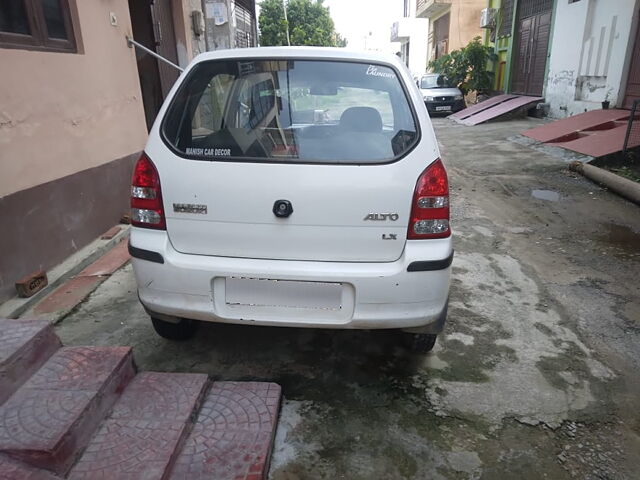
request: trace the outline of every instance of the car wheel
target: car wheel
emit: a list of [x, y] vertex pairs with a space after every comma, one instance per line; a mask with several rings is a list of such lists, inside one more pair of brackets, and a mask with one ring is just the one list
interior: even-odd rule
[[157, 334], [166, 339], [180, 341], [189, 339], [193, 336], [197, 328], [197, 322], [189, 319], [181, 319], [176, 323], [169, 322], [152, 317], [151, 318], [153, 326]]
[[437, 337], [437, 334], [408, 334], [410, 341], [410, 348], [412, 352], [420, 354], [424, 354], [429, 352], [434, 348]]

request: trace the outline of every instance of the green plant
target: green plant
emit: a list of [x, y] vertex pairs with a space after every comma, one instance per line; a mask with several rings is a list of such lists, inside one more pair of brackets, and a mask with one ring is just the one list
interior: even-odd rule
[[428, 68], [433, 71], [444, 75], [463, 92], [464, 95], [471, 91], [475, 91], [479, 94], [489, 93], [492, 89], [494, 74], [488, 67], [491, 62], [495, 61], [497, 57], [493, 50], [493, 48], [482, 44], [480, 37], [475, 37], [472, 41], [460, 50], [455, 50], [434, 60], [429, 63]]

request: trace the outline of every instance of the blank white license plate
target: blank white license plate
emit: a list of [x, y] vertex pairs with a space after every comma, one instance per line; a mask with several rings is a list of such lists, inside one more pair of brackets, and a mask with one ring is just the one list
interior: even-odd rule
[[451, 106], [436, 106], [435, 109], [437, 111], [447, 111], [451, 110]]
[[259, 307], [274, 307], [337, 310], [341, 310], [342, 284], [336, 283], [308, 282], [227, 277], [225, 286], [226, 296], [226, 305], [235, 305]]

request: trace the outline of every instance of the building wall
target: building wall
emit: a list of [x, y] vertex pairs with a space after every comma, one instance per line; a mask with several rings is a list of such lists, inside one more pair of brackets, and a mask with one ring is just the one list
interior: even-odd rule
[[637, 0], [582, 0], [570, 4], [564, 1], [557, 2], [553, 30], [553, 40], [550, 56], [545, 98], [550, 105], [550, 115], [555, 118], [561, 118], [590, 110], [601, 108], [601, 101], [609, 100], [613, 107], [622, 102], [626, 80], [627, 49], [637, 24]]
[[[448, 52], [461, 49], [477, 36], [483, 38], [485, 32], [480, 27], [480, 14], [481, 10], [487, 7], [487, 0], [451, 0], [451, 8], [436, 16], [429, 18], [430, 22], [429, 30], [433, 31], [433, 22], [450, 12], [449, 36]], [[435, 45], [429, 45], [428, 60], [435, 59]]]
[[[133, 50], [127, 47], [125, 37], [131, 30], [126, 0], [102, 0], [98, 2], [77, 2], [80, 32], [76, 32], [81, 39], [83, 53], [56, 53], [0, 48], [0, 64], [4, 66], [0, 81], [0, 197], [106, 163], [140, 150], [146, 139], [142, 105]], [[109, 12], [115, 12], [118, 22], [117, 28], [110, 25]]]
[[427, 42], [428, 36], [428, 22], [417, 19], [416, 20], [417, 25], [413, 26], [411, 35], [409, 38], [410, 46], [408, 66], [413, 75], [420, 75], [426, 73], [427, 69], [427, 54], [428, 46]]
[[[257, 46], [257, 26], [255, 0], [203, 0], [206, 29], [206, 47], [209, 51], [213, 50], [235, 48], [240, 48], [244, 45], [239, 45], [237, 41], [236, 34], [238, 30], [238, 25], [236, 25], [236, 8], [245, 8], [250, 12], [252, 24], [251, 31], [251, 40], [247, 46], [253, 47]], [[219, 6], [221, 3], [223, 7], [221, 11], [225, 14], [218, 21], [214, 17], [214, 6]]]
[[453, 0], [451, 8], [451, 16], [449, 38], [449, 51], [457, 50], [467, 45], [474, 37], [478, 36], [482, 37], [484, 30], [480, 28], [480, 14], [481, 10], [487, 7], [487, 0]]
[[[79, 53], [59, 53], [0, 48], [0, 63], [3, 67], [0, 77], [0, 232], [0, 301], [13, 294], [13, 281], [39, 268], [48, 269], [113, 225], [127, 209], [129, 181], [132, 163], [143, 147], [146, 139], [145, 122], [134, 51], [127, 47], [125, 35], [132, 35], [127, 0], [110, 0], [90, 1], [78, 0], [73, 7], [74, 28], [79, 44]], [[117, 27], [110, 24], [110, 11], [117, 17]]]
[[[176, 37], [178, 60], [180, 66], [184, 68], [191, 62], [195, 56], [206, 51], [205, 32], [204, 34], [205, 23], [205, 19], [201, 0], [172, 0], [172, 7]], [[201, 33], [197, 34], [194, 26], [194, 22], [192, 14], [195, 11], [200, 12], [201, 16], [200, 25]]]
[[[496, 10], [496, 23], [494, 29], [483, 29], [484, 32], [485, 44], [494, 48], [494, 52], [497, 56], [497, 60], [493, 63], [494, 81], [494, 91], [504, 92], [507, 90], [510, 62], [512, 39], [511, 32], [513, 28], [507, 28], [508, 32], [501, 32], [502, 22], [507, 21], [501, 17], [504, 12], [501, 9], [503, 4], [502, 0], [489, 0], [487, 6]], [[514, 11], [510, 17], [511, 21], [514, 16]]]
[[428, 32], [429, 24], [427, 19], [405, 17], [394, 23], [394, 27], [392, 29], [391, 42], [401, 42], [401, 57], [411, 72], [415, 76], [420, 76], [426, 72], [427, 66]]
[[433, 34], [434, 30], [433, 25], [434, 22], [448, 13], [450, 14], [449, 29], [449, 43], [447, 49], [449, 53], [454, 50], [458, 50], [465, 46], [476, 37], [484, 38], [484, 31], [480, 27], [480, 13], [483, 8], [487, 8], [487, 0], [451, 0], [451, 6], [445, 10], [436, 15], [429, 17], [429, 32], [431, 32], [428, 42], [427, 57], [427, 63], [436, 58], [436, 51]]

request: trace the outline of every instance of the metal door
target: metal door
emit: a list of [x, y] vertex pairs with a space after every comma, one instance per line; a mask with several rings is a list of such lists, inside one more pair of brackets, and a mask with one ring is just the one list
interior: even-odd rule
[[553, 0], [525, 0], [519, 4], [517, 18], [516, 42], [514, 46], [515, 53], [511, 92], [518, 94], [541, 96], [543, 90], [551, 23]]
[[636, 31], [636, 36], [633, 48], [625, 95], [623, 104], [623, 108], [631, 108], [634, 100], [640, 100], [640, 25]]

